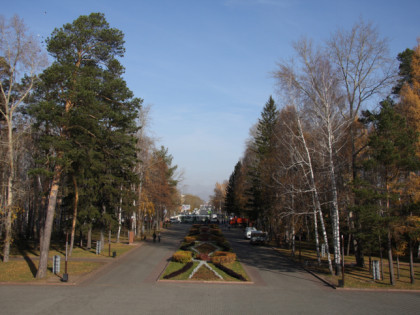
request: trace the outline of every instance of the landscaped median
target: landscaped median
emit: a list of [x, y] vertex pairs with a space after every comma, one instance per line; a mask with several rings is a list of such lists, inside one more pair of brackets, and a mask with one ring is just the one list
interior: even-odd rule
[[184, 239], [179, 250], [174, 253], [171, 260], [162, 274], [159, 280], [172, 280], [177, 281], [182, 280], [215, 282], [216, 281], [239, 282], [250, 283], [249, 278], [242, 266], [237, 260], [236, 254], [232, 252], [230, 245], [224, 237], [219, 227], [215, 224], [205, 225], [194, 224], [188, 234]]

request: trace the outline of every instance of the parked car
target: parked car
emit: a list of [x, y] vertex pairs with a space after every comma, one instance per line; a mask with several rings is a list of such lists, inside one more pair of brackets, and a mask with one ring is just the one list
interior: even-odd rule
[[170, 220], [171, 223], [179, 223], [182, 221], [178, 218], [180, 217], [171, 217]]
[[250, 233], [252, 234], [251, 235], [250, 244], [265, 244], [268, 240], [268, 236], [267, 232], [259, 231], [254, 231]]
[[247, 227], [246, 226], [244, 235], [246, 239], [250, 239], [251, 237], [251, 233], [255, 231], [256, 231], [258, 230], [254, 227]]

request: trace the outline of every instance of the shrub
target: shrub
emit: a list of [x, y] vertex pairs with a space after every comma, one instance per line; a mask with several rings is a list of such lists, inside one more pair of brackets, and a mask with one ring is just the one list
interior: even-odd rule
[[209, 235], [207, 234], [201, 234], [197, 236], [197, 240], [205, 242], [205, 241], [209, 241]]
[[184, 239], [186, 243], [192, 243], [196, 241], [196, 237], [194, 236], [186, 236]]
[[192, 261], [192, 252], [190, 251], [178, 251], [173, 254], [172, 259], [174, 261], [182, 263], [187, 263], [191, 261]]
[[169, 279], [177, 276], [185, 272], [190, 269], [193, 265], [193, 262], [191, 261], [189, 262], [181, 268], [179, 270], [175, 271], [168, 275], [166, 275], [162, 278], [166, 279]]
[[209, 227], [207, 226], [203, 226], [200, 228], [200, 232], [203, 233], [207, 233], [209, 231]]
[[191, 228], [188, 235], [191, 236], [197, 235], [201, 233], [200, 232], [198, 228]]
[[217, 236], [221, 236], [222, 234], [221, 230], [217, 228], [212, 228], [211, 230], [210, 228], [210, 233]]
[[212, 259], [211, 257], [211, 262], [215, 264], [231, 263], [235, 261], [236, 259], [236, 254], [234, 253], [223, 251], [218, 251], [214, 253]]

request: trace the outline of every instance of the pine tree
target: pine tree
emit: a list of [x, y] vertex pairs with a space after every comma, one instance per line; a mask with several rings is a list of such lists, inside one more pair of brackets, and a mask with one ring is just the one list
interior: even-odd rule
[[225, 198], [224, 207], [225, 211], [229, 213], [233, 213], [236, 215], [240, 215], [241, 210], [240, 205], [238, 199], [238, 181], [240, 174], [242, 166], [242, 164], [239, 160], [235, 166], [234, 170], [230, 176], [227, 187], [226, 188], [226, 194]]
[[[88, 16], [81, 16], [73, 22], [53, 31], [51, 37], [47, 39], [47, 49], [55, 61], [41, 76], [41, 82], [37, 90], [39, 102], [32, 104], [30, 112], [36, 120], [35, 125], [40, 135], [40, 145], [45, 151], [52, 180], [48, 198], [48, 204], [44, 232], [40, 242], [41, 255], [37, 278], [45, 278], [52, 227], [58, 192], [64, 175], [72, 173], [77, 175], [87, 165], [92, 166], [93, 170], [84, 172], [86, 182], [93, 176], [98, 184], [94, 186], [102, 193], [97, 198], [98, 204], [90, 206], [102, 206], [102, 211], [118, 203], [123, 183], [133, 180], [132, 168], [135, 160], [135, 141], [133, 136], [136, 130], [135, 119], [142, 100], [134, 99], [122, 78], [123, 68], [117, 59], [123, 56], [124, 50], [123, 32], [110, 27], [102, 13], [93, 13]], [[97, 193], [89, 189], [88, 194], [93, 195]]]
[[395, 103], [389, 98], [381, 102], [380, 111], [375, 113], [367, 111], [363, 113], [366, 122], [372, 123], [373, 131], [370, 135], [368, 140], [369, 152], [369, 157], [364, 163], [366, 169], [375, 173], [373, 185], [376, 189], [379, 196], [381, 212], [385, 220], [387, 235], [388, 256], [390, 273], [390, 280], [391, 286], [395, 284], [393, 269], [392, 242], [392, 226], [397, 216], [398, 205], [400, 198], [400, 187], [406, 184], [402, 180], [408, 172], [419, 169], [419, 161], [415, 153], [415, 146], [417, 139], [417, 134], [407, 124], [404, 118], [395, 111]]
[[254, 218], [260, 217], [265, 219], [262, 223], [266, 229], [270, 226], [270, 221], [274, 205], [274, 197], [275, 195], [272, 175], [274, 171], [275, 151], [275, 130], [278, 119], [278, 112], [277, 107], [272, 97], [270, 96], [264, 107], [257, 125], [255, 138], [253, 140], [252, 147], [255, 153], [256, 159], [250, 170], [250, 178], [251, 186], [250, 190], [251, 198], [251, 213]]

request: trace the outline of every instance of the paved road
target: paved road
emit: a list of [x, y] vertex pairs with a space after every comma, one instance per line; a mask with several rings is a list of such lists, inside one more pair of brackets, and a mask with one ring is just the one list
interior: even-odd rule
[[269, 248], [259, 247], [252, 247], [243, 239], [239, 230], [224, 231], [255, 283], [251, 285], [233, 284], [173, 283], [155, 282], [189, 227], [188, 225], [176, 225], [163, 234], [162, 243], [147, 243], [123, 257], [115, 264], [95, 276], [76, 286], [51, 286], [5, 285], [0, 286], [0, 314], [203, 314], [393, 314], [418, 314], [420, 310], [420, 293], [410, 293], [350, 291], [333, 290], [299, 268]]

